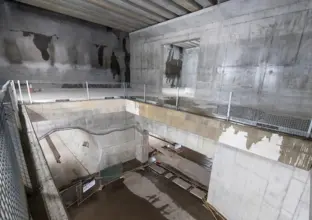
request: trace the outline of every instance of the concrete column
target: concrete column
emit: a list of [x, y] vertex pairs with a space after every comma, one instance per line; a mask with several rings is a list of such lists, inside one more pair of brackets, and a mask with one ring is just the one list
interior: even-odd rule
[[142, 134], [140, 135], [141, 137], [141, 144], [138, 145], [136, 149], [136, 159], [142, 163], [144, 163], [148, 161], [148, 148], [149, 150], [148, 143], [148, 131], [144, 130]]

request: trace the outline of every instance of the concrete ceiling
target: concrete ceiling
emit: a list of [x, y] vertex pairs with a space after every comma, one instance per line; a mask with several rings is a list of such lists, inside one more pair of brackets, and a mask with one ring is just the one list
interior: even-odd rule
[[[106, 26], [129, 32], [137, 30], [162, 22], [209, 7], [218, 3], [218, 0], [15, 0], [20, 2], [41, 8], [63, 14]], [[224, 0], [219, 0], [219, 3], [226, 1]]]

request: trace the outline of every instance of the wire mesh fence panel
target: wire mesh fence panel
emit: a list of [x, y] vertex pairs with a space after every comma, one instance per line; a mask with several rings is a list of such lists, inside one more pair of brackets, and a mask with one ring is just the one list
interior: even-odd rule
[[231, 104], [231, 109], [230, 113], [231, 119], [239, 122], [255, 126], [261, 127], [266, 129], [279, 131], [291, 134], [302, 136], [306, 136], [309, 128], [310, 123], [310, 119], [306, 118], [302, 118], [295, 116], [286, 115], [284, 111], [276, 111], [275, 105], [278, 103], [278, 97], [271, 95], [263, 95], [247, 93], [234, 92]]
[[0, 105], [0, 171], [0, 212], [0, 219], [13, 220], [18, 220], [29, 219], [26, 196], [18, 162], [16, 157], [14, 144], [8, 123], [7, 111], [5, 109], [7, 105], [11, 105], [10, 100], [8, 95], [5, 97], [1, 95], [2, 99]]
[[17, 161], [21, 172], [23, 183], [26, 187], [31, 188], [32, 188], [29, 175], [26, 164], [24, 154], [22, 148], [19, 132], [18, 127], [17, 116], [18, 118], [17, 113], [14, 109], [11, 96], [8, 87], [8, 91], [7, 91], [5, 96], [5, 100], [9, 100], [11, 102], [6, 102], [4, 106], [4, 112], [6, 116], [6, 119], [8, 131], [13, 144], [16, 156]]

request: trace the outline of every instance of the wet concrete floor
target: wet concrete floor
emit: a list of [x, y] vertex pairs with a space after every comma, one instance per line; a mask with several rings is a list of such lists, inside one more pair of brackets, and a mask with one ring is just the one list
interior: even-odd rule
[[117, 181], [104, 189], [100, 192], [95, 194], [79, 207], [75, 206], [71, 207], [68, 211], [72, 220], [82, 220], [89, 219], [98, 220], [102, 219], [123, 220], [146, 220], [177, 219], [214, 220], [213, 215], [203, 206], [201, 201], [189, 193], [165, 178], [154, 173], [148, 169], [138, 172], [132, 172], [128, 175], [126, 175], [124, 180]]

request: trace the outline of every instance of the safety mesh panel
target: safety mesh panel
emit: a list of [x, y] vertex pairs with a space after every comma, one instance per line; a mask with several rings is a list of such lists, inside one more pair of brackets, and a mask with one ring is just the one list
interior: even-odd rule
[[9, 133], [5, 119], [3, 108], [1, 108], [0, 137], [0, 174], [0, 219], [11, 220], [18, 220], [29, 219], [27, 207], [26, 195], [24, 189], [18, 164], [16, 158], [12, 141], [10, 139]]
[[31, 184], [30, 179], [25, 160], [20, 139], [19, 130], [18, 132], [16, 117], [15, 117], [16, 112], [14, 110], [12, 106], [13, 105], [8, 102], [4, 105], [4, 110], [6, 118], [6, 123], [14, 148], [16, 156], [17, 162], [19, 166], [21, 172], [23, 183], [26, 187], [31, 188]]

